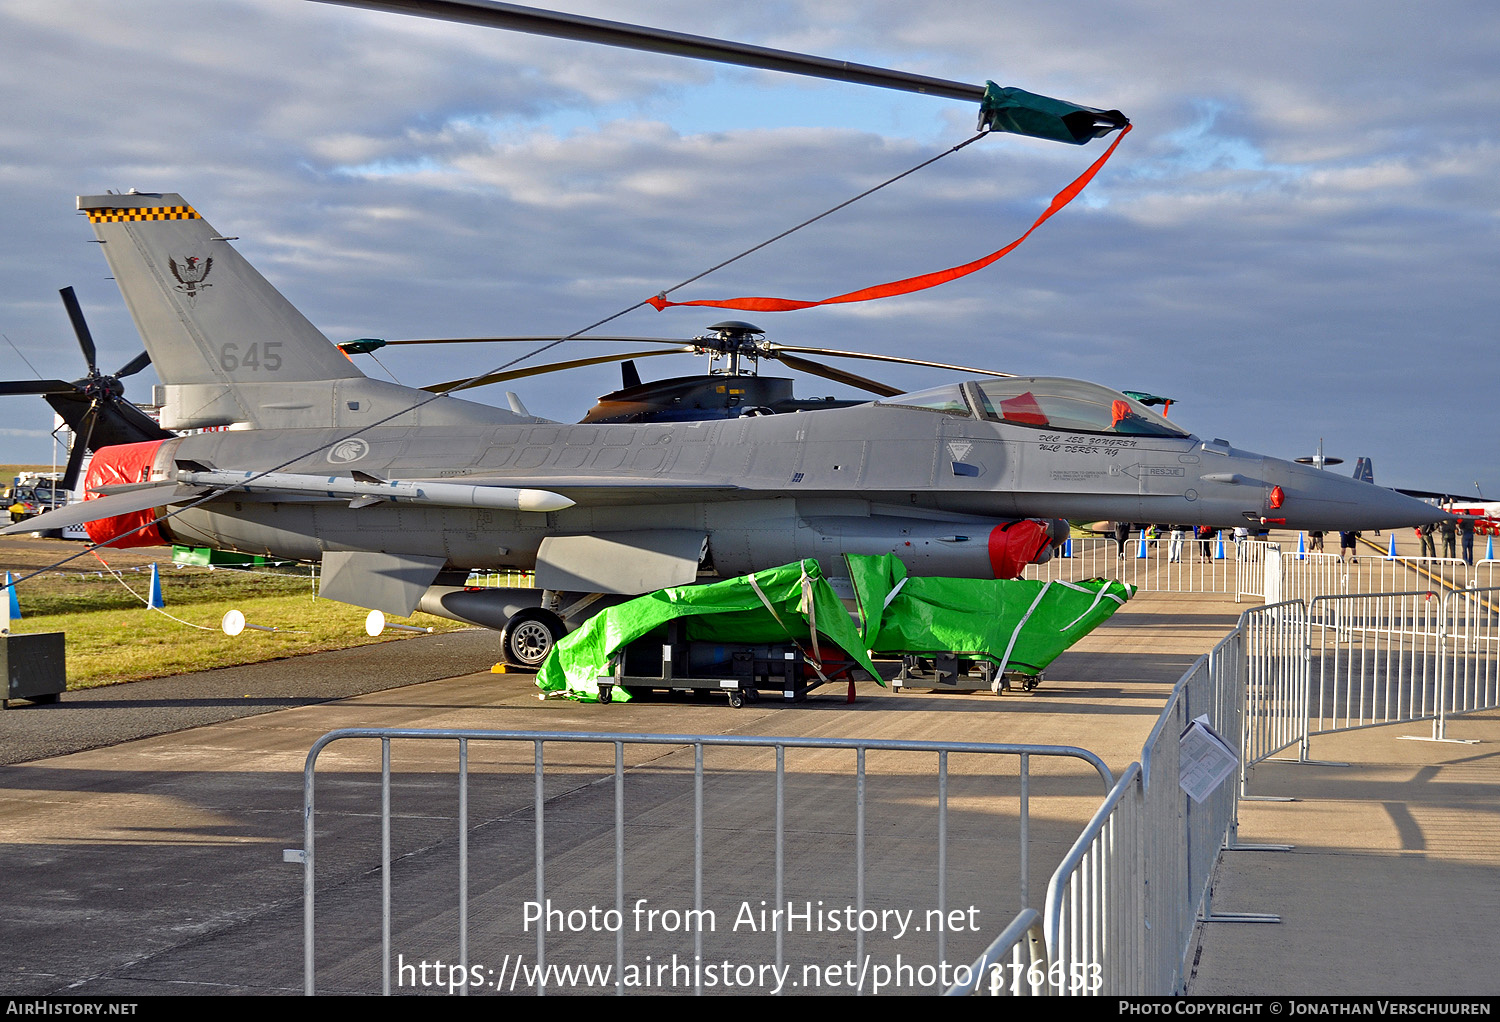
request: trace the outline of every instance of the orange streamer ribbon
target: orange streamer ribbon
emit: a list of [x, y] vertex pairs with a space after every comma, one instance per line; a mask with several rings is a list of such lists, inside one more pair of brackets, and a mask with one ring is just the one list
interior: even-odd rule
[[766, 297], [744, 297], [724, 300], [670, 301], [660, 294], [648, 300], [659, 311], [669, 307], [693, 306], [722, 308], [756, 312], [789, 311], [827, 305], [865, 301], [911, 293], [933, 287], [970, 274], [999, 260], [1019, 246], [1040, 226], [1074, 199], [1088, 184], [1110, 158], [1131, 127], [1128, 123], [1105, 153], [1077, 178], [1055, 196], [1050, 204], [1025, 233], [1002, 249], [966, 264], [874, 286], [817, 301], [807, 301]]

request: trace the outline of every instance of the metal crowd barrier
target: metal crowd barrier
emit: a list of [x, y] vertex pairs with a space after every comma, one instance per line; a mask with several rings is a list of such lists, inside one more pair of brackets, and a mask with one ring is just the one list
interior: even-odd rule
[[1387, 724], [1433, 720], [1433, 739], [1443, 740], [1448, 715], [1500, 707], [1500, 586], [1439, 591], [1429, 590], [1316, 597], [1305, 603], [1292, 601], [1247, 611], [1239, 621], [1245, 647], [1247, 687], [1244, 770], [1295, 744], [1299, 761], [1309, 760], [1308, 740], [1315, 735]]
[[1210, 914], [1211, 875], [1219, 853], [1236, 839], [1239, 786], [1232, 777], [1217, 785], [1200, 802], [1182, 789], [1185, 767], [1180, 758], [1182, 736], [1192, 721], [1204, 716], [1231, 751], [1243, 760], [1240, 738], [1245, 687], [1240, 636], [1232, 632], [1180, 679], [1144, 746], [1140, 762], [1129, 767], [1051, 878], [1044, 914], [1046, 943], [1055, 992], [1115, 995], [1168, 994], [1183, 988], [1196, 921]]
[[[392, 917], [390, 824], [391, 742], [404, 739], [449, 740], [458, 743], [456, 938], [460, 966], [469, 964], [468, 750], [470, 742], [530, 744], [533, 748], [533, 864], [537, 902], [546, 899], [544, 748], [547, 744], [610, 744], [614, 751], [614, 908], [625, 912], [624, 751], [628, 744], [692, 747], [694, 756], [693, 905], [702, 912], [705, 862], [704, 750], [719, 746], [775, 750], [774, 904], [782, 903], [786, 876], [785, 755], [788, 749], [846, 750], [856, 755], [854, 883], [858, 908], [865, 906], [865, 756], [871, 751], [920, 752], [938, 757], [937, 900], [940, 911], [948, 905], [948, 756], [957, 752], [1016, 757], [1019, 769], [1020, 914], [969, 967], [959, 966], [950, 993], [1171, 994], [1183, 987], [1195, 921], [1225, 918], [1211, 912], [1211, 874], [1219, 852], [1236, 842], [1238, 804], [1253, 765], [1295, 744], [1305, 762], [1310, 735], [1431, 717], [1434, 739], [1443, 739], [1447, 715], [1500, 706], [1500, 585], [1437, 594], [1433, 591], [1332, 595], [1277, 603], [1243, 612], [1236, 628], [1178, 681], [1140, 756], [1115, 783], [1096, 755], [1069, 747], [769, 737], [357, 729], [330, 732], [309, 751], [304, 780], [305, 988], [313, 993], [315, 972], [315, 768], [320, 750], [337, 740], [365, 738], [381, 741], [382, 984], [389, 993]], [[1108, 795], [1052, 875], [1041, 914], [1032, 911], [1026, 882], [1030, 841], [1029, 790], [1031, 756], [1081, 758], [1104, 780]], [[1239, 760], [1240, 772], [1196, 801], [1181, 787], [1180, 739], [1189, 723], [1203, 714]], [[537, 930], [536, 965], [546, 963], [546, 933]], [[615, 934], [616, 967], [624, 963], [624, 929]], [[776, 966], [783, 966], [782, 930], [776, 928]], [[1271, 552], [1248, 547], [1246, 562]], [[938, 960], [947, 964], [942, 934], [938, 935]], [[864, 936], [859, 933], [855, 957], [863, 956]], [[611, 780], [597, 775], [587, 786]]]
[[1319, 596], [1342, 595], [1355, 590], [1349, 589], [1350, 567], [1339, 555], [1330, 553], [1303, 553], [1284, 551], [1282, 555], [1282, 596], [1284, 600], [1300, 600], [1305, 602]]
[[1279, 590], [1273, 588], [1274, 578], [1268, 577], [1268, 565], [1272, 562], [1279, 564], [1280, 545], [1269, 541], [1243, 540], [1235, 544], [1235, 560], [1236, 578], [1234, 591], [1237, 604], [1245, 596], [1257, 597], [1270, 602], [1280, 602]]
[[1042, 995], [1054, 992], [1049, 971], [1051, 962], [1046, 950], [1046, 938], [1041, 915], [1037, 910], [1028, 908], [1021, 911], [1005, 929], [965, 971], [957, 970], [962, 977], [945, 993], [960, 996], [983, 992], [994, 996], [1007, 995]]
[[1157, 538], [1134, 535], [1122, 549], [1113, 538], [1077, 538], [1069, 540], [1064, 553], [1055, 553], [1047, 563], [1027, 566], [1023, 578], [1045, 581], [1107, 578], [1135, 585], [1141, 591], [1234, 594], [1238, 603], [1244, 596], [1279, 602], [1325, 596], [1500, 585], [1500, 559], [1482, 560], [1471, 566], [1455, 558], [1387, 557], [1366, 549], [1352, 560], [1330, 552], [1302, 552], [1284, 549], [1284, 543], [1255, 540], [1235, 541], [1226, 535], [1203, 541], [1187, 533], [1175, 543], [1168, 532]]
[[[1219, 853], [1237, 842], [1237, 808], [1252, 766], [1292, 745], [1305, 762], [1311, 734], [1431, 717], [1435, 740], [1443, 740], [1446, 715], [1500, 707], [1500, 585], [1456, 591], [1358, 594], [1286, 601], [1246, 611], [1233, 632], [1181, 679], [1144, 748], [1140, 763], [1129, 766], [1052, 877], [1043, 913], [1045, 962], [1029, 966], [1028, 976], [1048, 981], [1031, 992], [1166, 995], [1181, 992], [1196, 921], [1264, 918], [1214, 914], [1210, 878]], [[1203, 712], [1240, 759], [1239, 784], [1222, 783], [1200, 804], [1182, 792], [1178, 740], [1188, 722]], [[1023, 956], [1021, 932], [1014, 925], [976, 964]]]
[[1307, 628], [1309, 704], [1308, 713], [1309, 735], [1432, 717], [1437, 712], [1442, 620], [1446, 597], [1427, 589], [1409, 592], [1316, 597], [1309, 602]]
[[1293, 745], [1301, 745], [1305, 759], [1307, 735], [1307, 609], [1302, 601], [1289, 601], [1243, 611], [1237, 626], [1243, 656], [1245, 693], [1241, 785], [1247, 783], [1250, 767]]
[[1448, 558], [1383, 557], [1367, 550], [1354, 560], [1346, 561], [1332, 555], [1282, 553], [1283, 599], [1301, 599], [1309, 601], [1321, 596], [1406, 592], [1429, 589], [1464, 588], [1472, 582], [1472, 568], [1461, 560]]
[[1473, 586], [1479, 588], [1490, 588], [1500, 585], [1500, 560], [1494, 559], [1484, 559], [1475, 563], [1473, 571]]
[[1056, 553], [1044, 564], [1027, 566], [1023, 578], [1035, 580], [1079, 581], [1091, 578], [1108, 578], [1133, 585], [1143, 591], [1228, 594], [1234, 591], [1237, 573], [1235, 544], [1228, 536], [1201, 540], [1185, 530], [1181, 539], [1174, 541], [1169, 531], [1155, 539], [1138, 535], [1126, 541], [1123, 550], [1113, 538], [1077, 538], [1069, 540], [1064, 553]]
[[1444, 741], [1447, 715], [1500, 707], [1500, 585], [1445, 593], [1441, 614], [1442, 654], [1439, 663], [1438, 689], [1441, 694], [1434, 717], [1432, 739]]
[[[321, 737], [309, 751], [304, 772], [304, 848], [288, 854], [302, 862], [304, 871], [304, 985], [307, 995], [315, 992], [317, 952], [316, 929], [317, 806], [314, 789], [319, 756], [331, 743], [361, 739], [379, 740], [381, 753], [380, 782], [381, 973], [382, 993], [391, 993], [393, 928], [391, 820], [392, 777], [390, 748], [395, 741], [444, 741], [456, 743], [457, 803], [452, 835], [457, 847], [457, 878], [452, 904], [457, 961], [448, 960], [457, 977], [471, 976], [470, 943], [470, 744], [517, 743], [533, 746], [532, 850], [536, 905], [548, 901], [546, 820], [550, 801], [545, 792], [544, 749], [550, 745], [613, 745], [613, 773], [570, 788], [573, 792], [602, 782], [612, 783], [614, 812], [612, 908], [626, 919], [625, 789], [625, 746], [690, 747], [693, 751], [693, 911], [704, 917], [704, 858], [711, 853], [705, 842], [704, 749], [725, 747], [775, 750], [775, 848], [760, 850], [765, 859], [774, 855], [774, 905], [786, 904], [786, 750], [844, 750], [854, 755], [855, 832], [852, 853], [856, 911], [864, 911], [867, 866], [865, 857], [866, 755], [872, 752], [916, 753], [936, 757], [937, 813], [936, 910], [948, 910], [948, 827], [949, 756], [959, 754], [1015, 758], [1019, 776], [1019, 830], [1017, 840], [1020, 906], [1025, 907], [1030, 899], [1027, 883], [1031, 839], [1029, 807], [1032, 757], [1078, 759], [1096, 771], [1106, 791], [1114, 781], [1105, 764], [1093, 753], [1074, 747], [920, 741], [620, 733], [497, 731], [361, 728], [336, 730]], [[538, 994], [545, 991], [547, 955], [546, 928], [538, 926], [533, 973]], [[624, 993], [625, 926], [615, 930], [615, 992]], [[783, 967], [783, 926], [775, 925], [776, 968]], [[937, 930], [937, 961], [946, 965], [945, 933]], [[864, 957], [864, 930], [856, 933], [855, 961]], [[694, 954], [702, 957], [702, 928], [694, 934]], [[821, 846], [827, 846], [827, 833], [813, 835]], [[644, 823], [632, 822], [632, 832], [638, 834]], [[466, 983], [456, 992], [468, 993]]]

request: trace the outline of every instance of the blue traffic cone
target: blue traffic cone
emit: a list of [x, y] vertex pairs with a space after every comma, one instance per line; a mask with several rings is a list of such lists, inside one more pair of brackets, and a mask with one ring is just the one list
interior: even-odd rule
[[1138, 550], [1137, 559], [1146, 559], [1147, 555], [1147, 530], [1142, 530], [1140, 534], [1140, 538]]
[[154, 563], [151, 566], [151, 575], [148, 602], [148, 608], [161, 609], [165, 607], [160, 581], [158, 565]]
[[1397, 559], [1396, 544], [1396, 537], [1394, 531], [1390, 536], [1388, 553], [1386, 559]]
[[1493, 534], [1488, 537], [1487, 541], [1486, 560], [1495, 560], [1494, 543], [1494, 538]]
[[14, 585], [11, 571], [7, 571], [5, 577], [5, 585], [8, 591], [10, 616], [11, 620], [19, 620], [22, 616], [19, 604], [17, 590]]
[[1072, 538], [1065, 539], [1062, 555], [1065, 558], [1071, 558], [1073, 555], [1073, 549]]
[[1225, 559], [1225, 548], [1222, 530], [1217, 535], [1217, 541], [1214, 559], [1219, 560]]
[[1299, 532], [1297, 555], [1297, 560], [1304, 560], [1306, 555], [1305, 542], [1305, 533]]

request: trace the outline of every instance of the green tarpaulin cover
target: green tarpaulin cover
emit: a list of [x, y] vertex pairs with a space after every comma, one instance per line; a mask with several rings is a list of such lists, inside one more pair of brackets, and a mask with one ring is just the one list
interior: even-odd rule
[[861, 618], [861, 635], [867, 649], [875, 653], [930, 652], [984, 653], [1004, 669], [1034, 675], [1119, 609], [1134, 593], [1134, 587], [1102, 579], [1079, 582], [908, 577], [901, 561], [892, 555], [874, 556], [845, 555]]
[[[686, 618], [686, 639], [753, 644], [795, 641], [807, 652], [814, 652], [814, 630], [831, 644], [842, 648], [878, 681], [879, 677], [851, 617], [822, 574], [815, 560], [810, 559], [710, 585], [675, 587], [648, 594], [597, 614], [559, 642], [538, 672], [536, 683], [543, 692], [564, 691], [571, 697], [591, 702], [598, 698], [598, 678], [610, 676], [610, 657], [621, 648], [678, 618]], [[615, 689], [614, 699], [628, 699], [628, 693]]]
[[[709, 585], [676, 587], [655, 592], [601, 612], [560, 641], [540, 669], [535, 682], [543, 692], [562, 692], [579, 700], [597, 701], [599, 679], [611, 676], [610, 659], [616, 651], [682, 617], [688, 640], [753, 644], [795, 641], [807, 654], [824, 644], [838, 646], [877, 680], [881, 679], [866, 651], [891, 653], [947, 651], [985, 655], [1006, 669], [1034, 675], [1118, 609], [1134, 592], [1134, 587], [1100, 579], [1080, 583], [909, 577], [896, 556], [850, 556], [846, 557], [862, 622], [857, 626], [812, 559]], [[629, 699], [628, 692], [616, 688], [614, 699]]]

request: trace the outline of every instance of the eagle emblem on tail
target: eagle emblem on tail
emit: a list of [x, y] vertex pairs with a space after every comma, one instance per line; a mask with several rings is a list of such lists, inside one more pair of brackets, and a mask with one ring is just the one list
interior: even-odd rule
[[190, 299], [196, 298], [203, 290], [213, 285], [204, 282], [213, 267], [213, 257], [202, 258], [195, 256], [187, 256], [180, 259], [169, 256], [169, 266], [172, 273], [179, 283], [175, 289], [184, 294]]

